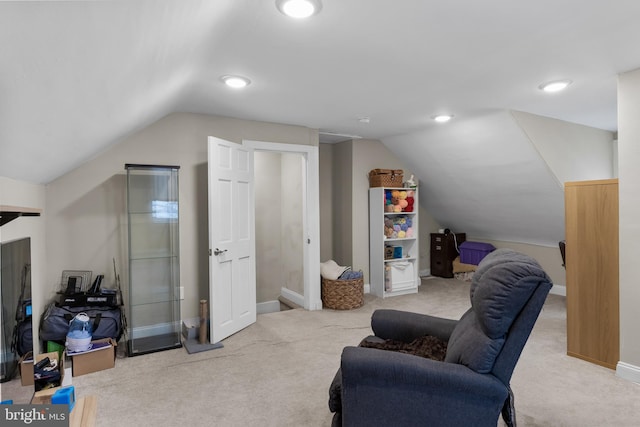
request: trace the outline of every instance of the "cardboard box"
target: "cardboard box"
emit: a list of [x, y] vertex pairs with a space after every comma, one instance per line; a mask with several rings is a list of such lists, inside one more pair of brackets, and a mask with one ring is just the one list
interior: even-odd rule
[[[61, 357], [57, 352], [49, 352], [36, 355], [35, 359], [35, 363], [40, 361], [47, 357], [51, 360], [57, 361], [58, 367], [60, 374], [60, 381], [58, 386], [49, 388], [48, 389], [36, 391], [32, 400], [38, 402], [44, 398], [53, 394], [65, 384], [64, 380], [65, 376], [65, 369], [64, 364], [65, 356], [64, 352]], [[31, 364], [31, 372], [33, 372], [33, 364]], [[33, 381], [33, 373], [31, 373], [31, 377]]]
[[42, 390], [35, 393], [34, 394], [31, 401], [31, 404], [43, 405], [44, 404], [51, 404], [51, 399], [53, 395], [58, 390], [62, 387], [56, 387], [50, 389]]
[[[34, 362], [31, 351], [20, 358], [19, 362], [20, 366], [21, 383], [23, 386], [34, 385]], [[64, 357], [62, 357], [56, 352], [47, 352], [35, 356], [35, 364], [47, 357], [51, 360], [60, 361], [59, 367], [61, 374], [61, 383], [64, 377]]]
[[82, 353], [69, 353], [72, 359], [72, 376], [79, 376], [102, 370], [113, 368], [115, 366], [116, 350], [117, 342], [111, 338], [106, 338], [92, 341], [92, 348]]
[[72, 385], [72, 376], [69, 368], [66, 368], [61, 371], [61, 381], [62, 381], [60, 386], [47, 389], [35, 392], [31, 400], [31, 404], [52, 404], [52, 396], [59, 390]]
[[22, 386], [28, 386], [34, 384], [33, 377], [33, 352], [28, 352], [19, 359], [19, 366], [21, 381]]

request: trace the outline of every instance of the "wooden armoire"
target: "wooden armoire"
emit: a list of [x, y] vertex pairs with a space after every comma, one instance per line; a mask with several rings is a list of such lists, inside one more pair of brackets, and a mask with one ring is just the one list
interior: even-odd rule
[[615, 370], [619, 357], [619, 280], [618, 189], [618, 179], [570, 182], [565, 183], [566, 283], [567, 325], [567, 354]]

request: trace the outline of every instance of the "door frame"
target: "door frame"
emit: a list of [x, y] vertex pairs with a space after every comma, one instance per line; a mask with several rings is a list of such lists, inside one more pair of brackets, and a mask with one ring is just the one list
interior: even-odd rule
[[308, 310], [322, 310], [320, 283], [320, 259], [319, 200], [319, 150], [317, 146], [259, 141], [253, 140], [243, 140], [243, 145], [255, 151], [263, 151], [285, 153], [297, 153], [302, 155], [305, 160], [303, 194], [303, 227], [308, 244], [304, 245], [304, 308]]

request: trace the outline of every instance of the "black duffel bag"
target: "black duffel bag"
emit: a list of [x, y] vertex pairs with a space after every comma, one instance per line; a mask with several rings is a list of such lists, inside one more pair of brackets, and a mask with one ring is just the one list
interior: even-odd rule
[[12, 350], [20, 357], [29, 352], [33, 351], [32, 318], [33, 317], [29, 316], [17, 324], [14, 329], [14, 333], [12, 343]]
[[83, 306], [79, 307], [61, 306], [55, 303], [51, 303], [46, 309], [41, 318], [39, 336], [40, 340], [45, 341], [53, 341], [64, 342], [69, 329], [70, 322], [78, 313], [85, 313], [91, 318], [92, 324], [92, 340], [107, 338], [112, 338], [118, 342], [123, 332], [122, 327], [122, 317], [120, 307], [95, 307]]

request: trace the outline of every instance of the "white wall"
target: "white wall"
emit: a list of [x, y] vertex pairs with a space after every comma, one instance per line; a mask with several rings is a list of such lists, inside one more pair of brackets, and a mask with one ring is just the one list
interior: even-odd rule
[[614, 136], [612, 132], [522, 112], [512, 111], [516, 123], [520, 126], [558, 181], [562, 185], [566, 182], [571, 181], [592, 180], [613, 178], [613, 172], [613, 140]]
[[334, 222], [333, 213], [334, 209], [333, 204], [333, 185], [334, 179], [333, 166], [333, 144], [320, 144], [319, 149], [319, 174], [320, 222], [320, 251], [321, 263], [333, 258], [333, 234]]
[[[351, 184], [353, 191], [343, 196], [342, 204], [351, 204], [352, 220], [350, 215], [348, 221], [337, 226], [334, 231], [339, 234], [334, 237], [337, 242], [342, 238], [341, 232], [353, 236], [353, 250], [350, 257], [354, 262], [342, 265], [351, 265], [355, 268], [365, 271], [365, 283], [368, 283], [368, 273], [369, 269], [368, 252], [369, 239], [368, 230], [368, 172], [375, 168], [382, 168], [405, 169], [405, 173], [411, 173], [379, 140], [356, 140], [334, 145], [337, 151], [332, 154], [340, 156], [334, 166], [342, 169], [339, 175], [349, 168], [342, 163], [347, 158], [353, 158], [352, 173], [353, 179]], [[492, 243], [496, 248], [507, 247], [528, 254], [538, 261], [559, 289], [555, 287], [554, 292], [563, 293], [563, 288], [567, 282], [558, 246], [545, 246], [515, 242], [498, 241], [471, 235], [467, 235], [468, 240], [475, 240]], [[419, 266], [421, 273], [426, 273], [430, 268], [430, 233], [436, 232], [442, 226], [420, 205], [419, 217], [420, 221], [420, 255]], [[344, 192], [349, 183], [337, 184], [339, 191]], [[345, 219], [337, 216], [335, 220], [339, 222]], [[336, 208], [335, 213], [341, 212], [340, 208]]]
[[561, 253], [558, 246], [551, 247], [524, 243], [499, 241], [468, 235], [466, 240], [491, 243], [495, 248], [509, 248], [520, 252], [530, 256], [536, 260], [552, 280], [554, 287], [551, 292], [563, 295], [566, 295], [566, 273], [565, 269], [562, 265], [562, 260]]
[[[581, 179], [588, 168], [612, 176], [612, 148], [608, 142], [614, 137], [611, 133], [592, 128], [564, 123], [542, 117], [513, 113], [507, 110], [488, 110], [478, 117], [460, 117], [445, 124], [431, 124], [417, 132], [384, 138], [382, 142], [415, 173], [422, 183], [421, 204], [445, 227], [458, 231], [465, 230], [467, 234], [490, 237], [497, 240], [522, 242], [551, 247], [564, 238], [564, 194], [561, 179]], [[562, 176], [558, 179], [544, 157], [551, 157], [550, 161]], [[568, 146], [577, 148], [572, 154], [565, 152]], [[569, 168], [560, 167], [565, 161], [573, 165]], [[579, 166], [584, 156], [587, 168]], [[549, 154], [553, 149], [563, 150], [559, 153]], [[529, 133], [535, 138], [537, 145], [533, 143]]]
[[[333, 148], [333, 174], [332, 200], [333, 210], [332, 215], [333, 219], [332, 258], [340, 265], [353, 265], [353, 250], [352, 219], [354, 215], [352, 208], [353, 201], [352, 197], [354, 192], [352, 180], [353, 168], [353, 155], [352, 142], [348, 141], [335, 144]], [[359, 266], [353, 266], [357, 269], [362, 268]]]
[[640, 169], [638, 165], [640, 161], [640, 94], [640, 69], [619, 75], [618, 88], [618, 127], [619, 210], [620, 302], [620, 362], [617, 369], [618, 375], [640, 383], [640, 341], [638, 337], [638, 310], [640, 306], [640, 286], [638, 286], [638, 256], [640, 252]]
[[298, 153], [282, 153], [281, 168], [281, 183], [282, 203], [280, 223], [280, 233], [282, 244], [280, 258], [280, 263], [284, 276], [282, 286], [302, 296], [304, 295], [304, 283], [303, 212], [303, 165], [304, 157]]
[[[391, 169], [403, 169], [407, 179], [411, 174], [404, 164], [378, 140], [372, 140], [360, 139], [337, 144], [334, 153], [334, 168], [341, 168], [340, 174], [336, 174], [334, 187], [342, 195], [338, 198], [334, 198], [334, 203], [341, 204], [334, 209], [336, 213], [348, 210], [342, 217], [334, 217], [334, 244], [343, 240], [348, 236], [349, 240], [349, 246], [341, 249], [348, 254], [342, 264], [339, 259], [335, 258], [339, 264], [352, 266], [356, 270], [363, 270], [365, 283], [369, 283], [369, 212], [368, 205], [369, 185], [368, 174], [370, 170], [378, 168]], [[429, 268], [429, 233], [437, 231], [438, 225], [429, 214], [420, 206], [419, 210], [420, 250], [419, 269], [423, 271]], [[350, 165], [345, 164], [347, 159], [351, 161]]]
[[282, 217], [282, 204], [280, 187], [281, 177], [281, 153], [258, 151], [254, 153], [254, 174], [259, 178], [255, 180], [256, 240], [256, 298], [258, 303], [277, 300], [283, 281], [282, 268], [271, 268], [279, 265], [282, 249], [282, 240], [278, 231], [274, 228], [274, 224], [279, 224]]
[[86, 269], [105, 274], [104, 287], [113, 286], [112, 258], [116, 259], [123, 286], [127, 286], [127, 233], [125, 209], [125, 163], [172, 164], [180, 165], [180, 252], [181, 256], [180, 283], [184, 288], [184, 299], [181, 306], [183, 318], [198, 317], [199, 299], [208, 297], [207, 137], [211, 135], [239, 143], [244, 139], [317, 146], [318, 132], [304, 127], [274, 124], [195, 114], [178, 113], [167, 116], [141, 131], [124, 138], [105, 152], [49, 184], [46, 191], [47, 214], [46, 218], [48, 266], [42, 292], [45, 293], [59, 285], [60, 272], [64, 269]]
[[[373, 169], [403, 169], [405, 174], [410, 175], [410, 171], [405, 169], [405, 165], [378, 140], [359, 139], [353, 141], [353, 166], [352, 184], [353, 188], [352, 203], [352, 238], [354, 243], [353, 258], [353, 269], [361, 269], [365, 272], [364, 281], [369, 284], [369, 180], [368, 173]], [[422, 240], [419, 244], [425, 244]]]
[[256, 229], [256, 274], [257, 290], [256, 297], [258, 303], [277, 300], [283, 287], [295, 292], [302, 296], [304, 292], [303, 240], [302, 169], [303, 158], [301, 154], [257, 151], [254, 154]]

